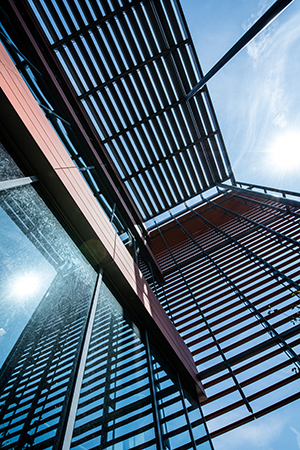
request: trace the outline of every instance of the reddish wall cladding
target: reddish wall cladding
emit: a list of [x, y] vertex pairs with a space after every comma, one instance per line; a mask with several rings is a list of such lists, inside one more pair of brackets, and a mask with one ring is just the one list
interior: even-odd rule
[[128, 309], [134, 313], [148, 331], [154, 341], [182, 377], [190, 391], [195, 395], [197, 390], [199, 398], [204, 398], [202, 386], [197, 377], [197, 371], [192, 356], [184, 342], [164, 311], [142, 274], [109, 221], [99, 204], [70, 157], [6, 52], [0, 43], [0, 99], [3, 103], [0, 116], [5, 128], [10, 131], [15, 142], [22, 151], [22, 155], [33, 171], [32, 175], [36, 175], [42, 188], [51, 198], [57, 209], [74, 231], [90, 261], [102, 268], [117, 286]]
[[[295, 326], [290, 322], [295, 310], [291, 308], [299, 302], [292, 295], [293, 288], [287, 283], [283, 284], [270, 268], [272, 266], [299, 283], [299, 245], [287, 242], [283, 236], [277, 236], [269, 230], [249, 222], [247, 218], [299, 241], [300, 235], [300, 215], [289, 214], [282, 204], [251, 197], [264, 205], [252, 202], [250, 195], [243, 198], [229, 194], [220, 196], [214, 201], [215, 205], [206, 204], [196, 209], [202, 216], [198, 218], [190, 213], [178, 219], [184, 230], [174, 221], [162, 226], [160, 230], [171, 252], [172, 256], [157, 229], [152, 231], [152, 250], [162, 268], [166, 282], [163, 288], [156, 286], [161, 302], [190, 349], [193, 355], [208, 395], [203, 407], [208, 424], [213, 436], [220, 434], [255, 418], [246, 406], [251, 406], [257, 417], [298, 398], [300, 385], [299, 374], [293, 371], [295, 358], [289, 356], [289, 347], [296, 356], [300, 349], [300, 341], [297, 336], [300, 331], [300, 325]], [[230, 209], [231, 213], [218, 208], [217, 204]], [[279, 336], [283, 343], [280, 349], [278, 339], [271, 336]], [[237, 217], [234, 213], [241, 213], [244, 217]], [[274, 206], [280, 210], [271, 209], [268, 205]], [[264, 265], [259, 258], [271, 266]], [[200, 248], [208, 252], [206, 256]], [[221, 232], [226, 231], [230, 238]]]

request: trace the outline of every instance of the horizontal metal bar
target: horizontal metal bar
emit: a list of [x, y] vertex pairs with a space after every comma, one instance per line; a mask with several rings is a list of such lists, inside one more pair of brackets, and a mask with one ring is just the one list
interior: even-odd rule
[[243, 425], [251, 421], [278, 409], [290, 403], [299, 399], [300, 397], [300, 393], [298, 392], [284, 399], [265, 408], [255, 413], [255, 417], [250, 415], [242, 419], [232, 423], [224, 427], [214, 431], [210, 433], [211, 437], [214, 438], [225, 433]]
[[[277, 336], [272, 338], [271, 338], [262, 343], [255, 346], [233, 357], [228, 359], [228, 363], [232, 366], [252, 357], [260, 353], [269, 348], [278, 344], [279, 340]], [[222, 362], [203, 371], [198, 373], [198, 378], [202, 380], [211, 376], [226, 369], [226, 365]], [[300, 330], [300, 325], [298, 325], [280, 334], [280, 336], [284, 341], [298, 334]]]
[[88, 97], [93, 94], [106, 87], [127, 76], [141, 68], [148, 65], [153, 62], [173, 52], [179, 48], [189, 43], [187, 39], [175, 45], [170, 48], [166, 49], [159, 53], [139, 63], [127, 70], [108, 80], [104, 82], [100, 85], [94, 87], [88, 91], [85, 92], [77, 97], [81, 100], [86, 97]]
[[204, 136], [193, 142], [189, 143], [184, 147], [176, 150], [174, 152], [167, 155], [159, 159], [158, 159], [153, 163], [148, 165], [137, 171], [132, 173], [124, 178], [123, 181], [127, 181], [137, 176], [142, 173], [146, 172], [149, 169], [155, 167], [160, 164], [166, 161], [175, 157], [175, 156], [185, 152], [190, 148], [194, 147], [198, 144], [207, 140], [214, 136], [219, 132], [217, 130], [209, 135]]
[[277, 188], [273, 188], [260, 185], [245, 183], [247, 182], [242, 182], [236, 181], [237, 185], [240, 185], [240, 187], [244, 186], [248, 186], [250, 191], [253, 188], [255, 188], [264, 190], [265, 194], [268, 191], [280, 193], [284, 198], [287, 195], [291, 195], [293, 196], [300, 197], [300, 193], [298, 192], [285, 190]]
[[132, 2], [128, 5], [123, 6], [117, 9], [95, 21], [81, 28], [80, 29], [64, 38], [63, 38], [51, 45], [51, 49], [56, 49], [65, 44], [69, 42], [79, 36], [81, 36], [85, 33], [89, 32], [96, 28], [110, 19], [126, 11], [132, 9], [136, 5], [140, 4], [142, 0], [132, 0]]
[[0, 191], [7, 190], [5, 189], [10, 189], [15, 187], [22, 186], [38, 181], [38, 178], [35, 176], [30, 176], [32, 177], [28, 177], [13, 179], [2, 181], [0, 181]]
[[221, 183], [216, 186], [218, 186], [227, 190], [228, 191], [236, 191], [236, 192], [256, 197], [259, 197], [263, 199], [281, 203], [287, 206], [294, 207], [300, 209], [300, 201], [298, 201], [294, 200], [265, 193], [262, 192], [252, 191], [248, 189], [240, 188], [236, 186], [229, 186], [225, 184]]

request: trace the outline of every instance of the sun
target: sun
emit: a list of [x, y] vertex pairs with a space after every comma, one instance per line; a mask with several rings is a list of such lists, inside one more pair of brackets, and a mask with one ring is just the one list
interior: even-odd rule
[[270, 147], [268, 152], [268, 156], [269, 162], [274, 169], [287, 172], [288, 171], [293, 171], [296, 169], [300, 168], [300, 131], [290, 131], [281, 134], [276, 137]]
[[39, 285], [39, 280], [36, 274], [25, 274], [15, 279], [13, 290], [13, 294], [19, 298], [34, 294], [38, 289]]

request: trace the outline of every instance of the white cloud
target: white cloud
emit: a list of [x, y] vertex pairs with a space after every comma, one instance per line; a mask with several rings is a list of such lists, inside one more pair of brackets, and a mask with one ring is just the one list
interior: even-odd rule
[[268, 416], [257, 420], [234, 430], [218, 438], [214, 439], [215, 450], [240, 450], [241, 448], [244, 450], [256, 449], [263, 450], [272, 450], [274, 444], [274, 447], [284, 428], [287, 419], [279, 414], [272, 417]]
[[[244, 84], [245, 88], [244, 103], [241, 114], [244, 118], [243, 122], [246, 126], [243, 132], [243, 149], [234, 164], [243, 164], [243, 155], [248, 148], [260, 150], [260, 146], [265, 148], [267, 142], [254, 141], [254, 137], [259, 138], [263, 124], [268, 124], [276, 128], [284, 129], [296, 119], [294, 110], [296, 102], [295, 81], [300, 68], [300, 64], [294, 56], [300, 41], [300, 12], [298, 11], [287, 20], [280, 22], [279, 17], [247, 46], [249, 67], [247, 67], [246, 78]], [[251, 16], [250, 21], [255, 22], [257, 17]]]
[[295, 428], [291, 427], [289, 428], [296, 434], [298, 447], [300, 450], [300, 432], [298, 432]]
[[[289, 105], [286, 99], [286, 92], [289, 88], [287, 80], [287, 59], [291, 60], [294, 56], [293, 44], [300, 39], [300, 15], [298, 12], [288, 20], [282, 23], [279, 18], [276, 19], [251, 42], [247, 47], [247, 51], [259, 81], [256, 87], [261, 100], [260, 105], [264, 102], [268, 102], [269, 107], [268, 112], [274, 125], [282, 128], [286, 126], [288, 122]], [[244, 28], [249, 28], [266, 9], [267, 1], [261, 3], [260, 11], [255, 15], [251, 16]]]
[[2, 328], [0, 328], [0, 336], [2, 336], [6, 334], [6, 331]]

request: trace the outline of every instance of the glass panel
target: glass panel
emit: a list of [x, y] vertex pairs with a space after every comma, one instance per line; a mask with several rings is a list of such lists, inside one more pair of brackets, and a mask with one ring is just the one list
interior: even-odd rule
[[[169, 370], [165, 371], [153, 356], [147, 358], [147, 347], [144, 343], [143, 335], [134, 324], [104, 283], [102, 281], [97, 307], [79, 402], [71, 448], [76, 449], [89, 449], [100, 448], [104, 450], [157, 449], [157, 431], [161, 436], [164, 450], [207, 448], [207, 436], [198, 404], [191, 404], [188, 400], [183, 398], [179, 386], [173, 382], [169, 375]], [[152, 364], [155, 381], [154, 391], [151, 392], [151, 380], [148, 364]], [[158, 419], [153, 414], [155, 401], [158, 408]], [[204, 442], [197, 447], [197, 442], [201, 438]]]
[[7, 152], [1, 142], [0, 143], [0, 181], [4, 181], [12, 179], [20, 178], [24, 177], [24, 175], [11, 157]]
[[149, 384], [146, 353], [145, 347], [140, 338], [138, 330], [134, 327], [135, 332], [124, 317], [124, 312], [122, 308], [103, 282], [102, 282], [84, 376], [72, 442], [72, 448], [85, 449], [97, 448], [126, 450], [142, 445], [142, 448], [155, 448], [155, 435], [153, 425], [152, 405]]
[[96, 273], [84, 259], [75, 245], [32, 187], [28, 185], [0, 192], [0, 247], [1, 261], [0, 284], [0, 359], [3, 364], [0, 374], [0, 447], [9, 449], [14, 448], [29, 448], [33, 445], [40, 444], [42, 448], [59, 448], [60, 434], [68, 410], [70, 393], [76, 370], [78, 356], [90, 303], [96, 279]]

